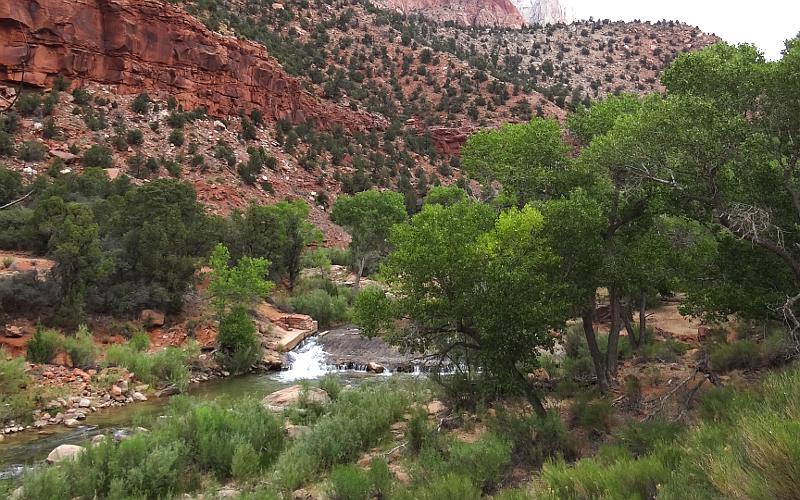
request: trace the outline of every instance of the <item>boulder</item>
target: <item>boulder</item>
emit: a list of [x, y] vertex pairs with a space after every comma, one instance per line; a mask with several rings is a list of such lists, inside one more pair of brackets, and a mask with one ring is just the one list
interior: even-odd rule
[[385, 370], [384, 366], [374, 362], [371, 362], [367, 364], [367, 370], [365, 370], [369, 373], [383, 373]]
[[141, 310], [140, 320], [145, 324], [151, 327], [160, 327], [164, 325], [165, 321], [165, 313], [158, 311], [149, 309]]
[[288, 438], [294, 439], [301, 435], [305, 433], [309, 430], [309, 427], [300, 425], [295, 425], [288, 423], [283, 427]]
[[123, 392], [122, 388], [115, 384], [114, 386], [113, 384], [110, 391], [111, 395], [115, 397], [122, 396]]
[[180, 393], [179, 389], [173, 385], [167, 387], [155, 392], [155, 396], [158, 397], [170, 396], [175, 395]]
[[91, 400], [88, 398], [82, 397], [84, 398], [80, 398], [78, 402], [78, 406], [81, 408], [89, 408], [91, 405]]
[[136, 391], [137, 392], [133, 392], [132, 397], [134, 401], [147, 401], [147, 397], [140, 392]]
[[448, 412], [448, 407], [438, 400], [433, 400], [427, 405], [426, 410], [429, 415], [442, 415]]
[[65, 420], [64, 419], [63, 424], [66, 426], [71, 428], [78, 427], [80, 424], [79, 420], [78, 420], [74, 418], [69, 418]]
[[262, 401], [262, 405], [269, 410], [280, 411], [286, 407], [297, 403], [301, 398], [301, 396], [305, 396], [306, 401], [317, 403], [326, 404], [331, 400], [326, 391], [318, 388], [308, 388], [306, 391], [301, 385], [293, 385], [293, 386], [273, 392], [267, 396]]
[[228, 487], [224, 487], [218, 491], [216, 497], [219, 498], [236, 498], [241, 495], [240, 491], [233, 488]]
[[9, 338], [18, 338], [22, 337], [24, 333], [22, 328], [17, 326], [10, 325], [5, 327], [4, 335]]
[[53, 464], [66, 459], [71, 459], [75, 457], [85, 449], [80, 446], [68, 444], [62, 444], [57, 447], [47, 456], [46, 461], [49, 464]]

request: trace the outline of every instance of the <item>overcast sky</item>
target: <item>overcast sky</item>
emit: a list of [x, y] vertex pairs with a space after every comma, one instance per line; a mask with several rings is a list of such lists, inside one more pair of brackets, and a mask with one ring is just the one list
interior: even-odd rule
[[562, 5], [573, 12], [578, 19], [587, 19], [592, 15], [595, 19], [628, 20], [636, 19], [656, 21], [661, 19], [678, 20], [697, 26], [705, 32], [714, 33], [730, 43], [752, 43], [762, 50], [769, 59], [779, 58], [786, 39], [795, 37], [800, 31], [800, 0], [657, 0], [561, 0]]

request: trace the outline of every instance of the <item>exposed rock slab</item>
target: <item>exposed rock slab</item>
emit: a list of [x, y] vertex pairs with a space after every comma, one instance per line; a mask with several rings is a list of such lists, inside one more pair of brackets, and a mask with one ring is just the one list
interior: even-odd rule
[[274, 392], [265, 397], [262, 401], [262, 405], [266, 408], [272, 410], [281, 410], [286, 407], [298, 403], [303, 396], [307, 401], [316, 403], [327, 404], [330, 400], [329, 394], [322, 389], [310, 387], [305, 389], [300, 385], [294, 385]]

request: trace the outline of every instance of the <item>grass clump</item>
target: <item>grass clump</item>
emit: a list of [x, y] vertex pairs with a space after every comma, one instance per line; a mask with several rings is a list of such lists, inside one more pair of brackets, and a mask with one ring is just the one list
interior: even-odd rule
[[513, 456], [516, 463], [523, 463], [533, 466], [541, 465], [546, 459], [560, 457], [570, 460], [577, 455], [577, 446], [558, 414], [550, 411], [544, 418], [534, 414], [528, 415], [516, 415], [501, 409], [490, 423], [491, 430], [499, 435], [504, 436], [509, 442], [513, 443]]
[[86, 325], [81, 325], [74, 337], [64, 339], [64, 348], [69, 356], [73, 366], [84, 368], [89, 367], [94, 365], [98, 353], [98, 349], [94, 342], [93, 338]]
[[334, 403], [330, 405], [328, 413], [320, 418], [314, 427], [296, 439], [293, 446], [280, 457], [276, 465], [276, 478], [279, 485], [288, 491], [296, 489], [315, 477], [322, 471], [329, 469], [335, 465], [345, 463], [356, 458], [360, 452], [375, 444], [386, 435], [392, 423], [397, 422], [407, 409], [410, 399], [408, 391], [401, 389], [391, 390], [384, 385], [379, 386], [363, 386], [356, 390], [342, 392]]
[[122, 367], [133, 373], [141, 381], [154, 386], [163, 386], [172, 385], [182, 391], [187, 387], [190, 373], [189, 363], [199, 354], [199, 349], [196, 343], [188, 343], [182, 347], [170, 347], [151, 353], [139, 351], [139, 345], [133, 345], [129, 344], [109, 346], [106, 355], [106, 365]]
[[419, 485], [415, 487], [399, 491], [392, 497], [397, 500], [440, 500], [444, 499], [477, 500], [481, 499], [481, 490], [473, 484], [470, 478], [454, 474], [435, 479], [428, 483]]
[[23, 359], [19, 357], [9, 357], [4, 348], [0, 347], [0, 424], [12, 421], [29, 420], [37, 402], [37, 394], [32, 387], [30, 377], [25, 371], [25, 364]]

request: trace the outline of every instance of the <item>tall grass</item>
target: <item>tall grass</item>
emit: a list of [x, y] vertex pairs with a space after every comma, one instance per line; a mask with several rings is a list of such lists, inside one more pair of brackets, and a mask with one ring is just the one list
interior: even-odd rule
[[196, 343], [190, 342], [179, 348], [175, 347], [170, 347], [151, 353], [141, 351], [141, 342], [109, 346], [106, 355], [106, 365], [123, 367], [134, 373], [137, 379], [152, 385], [173, 385], [182, 391], [187, 387], [190, 374], [190, 363], [199, 353], [199, 348]]

